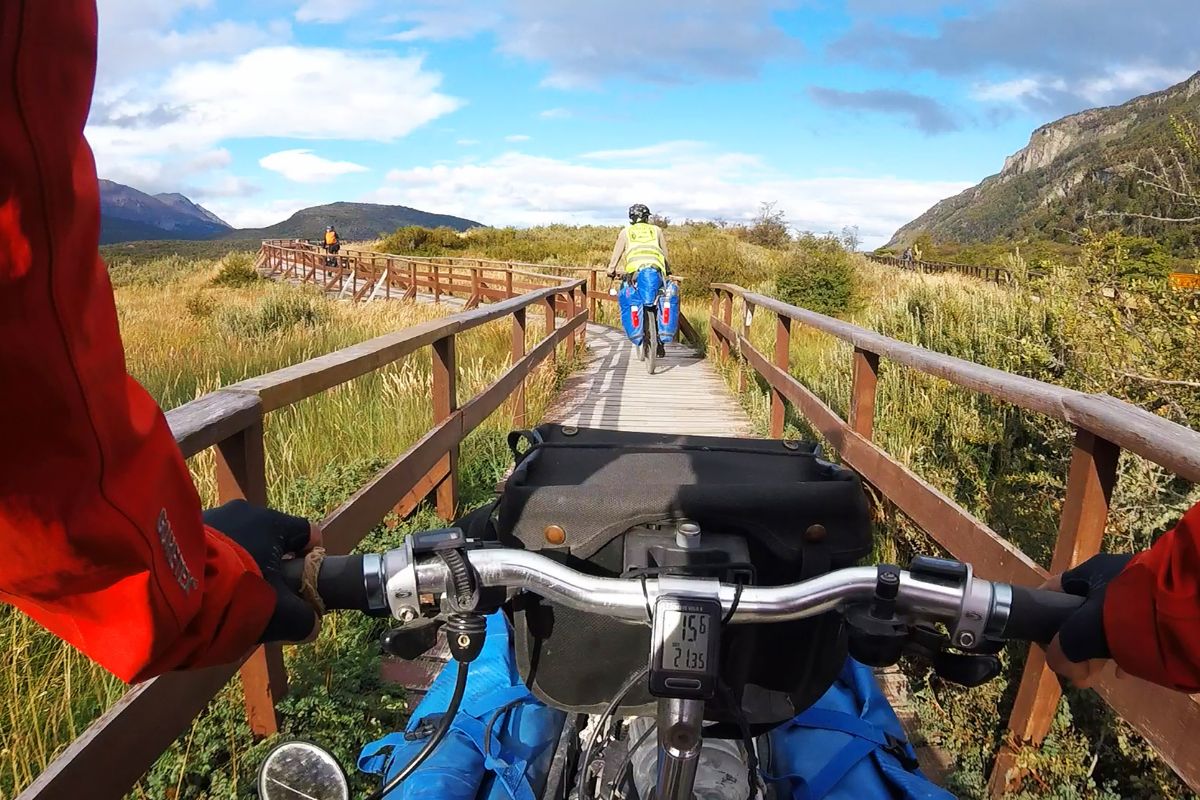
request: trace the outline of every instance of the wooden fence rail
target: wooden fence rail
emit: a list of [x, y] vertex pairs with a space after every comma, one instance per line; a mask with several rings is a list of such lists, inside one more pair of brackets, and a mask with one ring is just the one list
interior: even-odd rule
[[[168, 412], [167, 419], [185, 458], [215, 446], [220, 500], [242, 497], [260, 503], [267, 501], [263, 432], [264, 415], [376, 370], [427, 347], [433, 352], [431, 429], [324, 520], [325, 545], [331, 553], [347, 553], [393, 509], [406, 516], [425, 496], [435, 496], [439, 516], [453, 520], [458, 502], [457, 454], [461, 441], [513, 397], [513, 424], [524, 425], [524, 380], [564, 342], [570, 351], [582, 345], [586, 325], [587, 281], [540, 277], [513, 281], [502, 295], [476, 287], [476, 295], [500, 301], [393, 333], [223, 388]], [[266, 647], [249, 652], [240, 663], [203, 670], [168, 674], [137, 685], [102, 715], [20, 794], [18, 800], [120, 800], [240, 668], [248, 718], [256, 735], [275, 733], [279, 727], [274, 703], [288, 691], [280, 647]], [[456, 387], [456, 336], [506, 316], [512, 319], [511, 366], [488, 387], [470, 399], [459, 398]], [[293, 275], [321, 268], [291, 242], [265, 242], [259, 259]], [[421, 287], [438, 294], [471, 291], [450, 272], [420, 275]], [[543, 307], [547, 324], [544, 337], [526, 351], [526, 312]], [[412, 273], [403, 271], [391, 276], [401, 281]]]
[[1014, 277], [1011, 271], [1005, 268], [990, 266], [961, 264], [946, 262], [907, 260], [898, 257], [868, 253], [864, 256], [869, 260], [877, 263], [924, 273], [941, 273], [954, 272], [998, 283], [1010, 283], [1014, 281]]
[[[1200, 482], [1200, 434], [1106, 395], [1090, 395], [1012, 374], [928, 350], [728, 284], [713, 284], [713, 303], [709, 323], [715, 351], [739, 357], [765, 380], [771, 391], [771, 436], [783, 435], [786, 403], [791, 403], [831, 443], [844, 461], [954, 557], [971, 562], [983, 578], [1036, 586], [1048, 575], [1037, 563], [872, 441], [877, 377], [881, 358], [1071, 424], [1076, 432], [1052, 569], [1059, 572], [1100, 552], [1120, 450], [1126, 449], [1192, 482]], [[1184, 696], [1133, 678], [1116, 679], [1110, 669], [1095, 690], [1122, 717], [1136, 728], [1190, 787], [1200, 791], [1200, 697]], [[1043, 652], [1034, 646], [1029, 654], [1009, 724], [1010, 736], [992, 771], [989, 791], [997, 797], [1019, 778], [1015, 754], [1023, 744], [1040, 742], [1049, 730], [1060, 694], [1059, 683], [1045, 665]], [[845, 421], [789, 372], [789, 352], [793, 322], [812, 327], [854, 346], [850, 422]], [[775, 348], [770, 358], [755, 348], [749, 337], [749, 321], [756, 310], [775, 315]], [[738, 331], [732, 326], [734, 297], [741, 299]]]
[[[599, 308], [602, 303], [618, 304], [616, 298], [608, 294], [605, 271], [597, 268], [451, 257], [441, 258], [383, 254], [361, 249], [344, 248], [334, 256], [302, 240], [270, 240], [264, 242], [259, 258], [259, 266], [282, 278], [319, 285], [326, 290], [367, 302], [382, 298], [412, 299], [419, 293], [432, 295], [437, 303], [444, 295], [466, 299], [466, 308], [473, 308], [483, 301], [501, 299], [517, 293], [573, 280], [586, 281], [588, 299], [586, 303], [589, 321], [596, 322], [600, 319]], [[679, 334], [697, 346], [701, 344], [698, 333], [681, 312]]]

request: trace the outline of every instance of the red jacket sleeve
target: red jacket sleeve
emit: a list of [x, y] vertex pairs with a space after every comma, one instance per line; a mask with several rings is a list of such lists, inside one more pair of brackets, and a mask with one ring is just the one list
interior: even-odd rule
[[164, 417], [152, 398], [126, 374], [111, 286], [98, 253], [99, 207], [96, 169], [83, 133], [92, 91], [96, 58], [96, 13], [93, 0], [8, 0], [0, 4], [0, 544], [0, 599], [13, 604], [125, 680], [139, 680], [171, 669], [234, 661], [256, 641], [273, 610], [274, 594], [246, 552], [222, 535], [203, 526], [198, 496]]
[[1189, 510], [1174, 529], [1163, 536], [1148, 550], [1138, 554], [1108, 587], [1104, 607], [1104, 627], [1114, 659], [1126, 672], [1155, 683], [1187, 692], [1200, 692], [1200, 508], [1200, 503]]

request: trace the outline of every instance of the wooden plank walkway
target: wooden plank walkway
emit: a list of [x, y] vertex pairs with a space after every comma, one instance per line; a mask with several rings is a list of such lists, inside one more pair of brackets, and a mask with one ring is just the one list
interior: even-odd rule
[[644, 362], [639, 361], [632, 345], [622, 332], [606, 326], [589, 324], [587, 334], [589, 354], [583, 369], [569, 380], [546, 416], [546, 421], [601, 429], [720, 436], [748, 436], [751, 432], [749, 418], [710, 363], [688, 345], [671, 343], [666, 346], [666, 357], [659, 360], [655, 375], [648, 375]]

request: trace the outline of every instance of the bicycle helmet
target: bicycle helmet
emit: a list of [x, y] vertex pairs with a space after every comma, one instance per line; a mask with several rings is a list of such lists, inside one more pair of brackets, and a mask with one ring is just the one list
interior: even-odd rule
[[639, 203], [632, 205], [629, 209], [629, 220], [633, 223], [647, 222], [651, 215], [650, 209], [644, 204]]

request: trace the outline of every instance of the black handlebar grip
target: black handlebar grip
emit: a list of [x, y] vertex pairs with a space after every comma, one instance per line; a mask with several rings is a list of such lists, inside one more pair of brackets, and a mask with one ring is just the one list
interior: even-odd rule
[[[327, 610], [348, 610], [369, 611], [366, 584], [364, 577], [362, 555], [328, 556], [322, 562], [317, 581], [317, 591]], [[297, 558], [283, 561], [282, 572], [286, 586], [299, 594], [304, 566], [304, 558]]]
[[1086, 600], [1082, 597], [1055, 591], [1012, 585], [1012, 602], [1008, 618], [1002, 635], [1004, 639], [1031, 641], [1044, 645], [1049, 643], [1058, 632], [1062, 625]]

